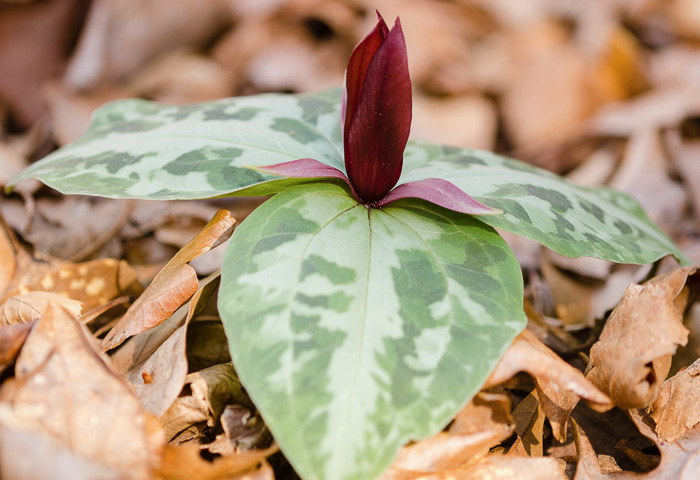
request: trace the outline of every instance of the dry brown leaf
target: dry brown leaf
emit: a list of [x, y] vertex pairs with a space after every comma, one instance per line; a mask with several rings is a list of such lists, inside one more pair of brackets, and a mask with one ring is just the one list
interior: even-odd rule
[[[587, 436], [581, 427], [572, 418], [571, 422], [578, 459], [574, 480], [604, 480], [612, 478], [608, 474], [615, 468], [610, 468], [610, 461], [606, 466], [605, 472]], [[620, 470], [618, 466], [617, 471]]]
[[28, 338], [17, 361], [14, 380], [4, 383], [0, 389], [0, 404], [7, 408], [2, 423], [21, 426], [25, 429], [47, 435], [73, 451], [76, 455], [119, 471], [123, 478], [147, 478], [162, 441], [159, 429], [155, 429], [153, 421], [142, 412], [128, 384], [109, 367], [107, 358], [100, 353], [91, 336], [67, 311], [50, 305]]
[[494, 454], [487, 457], [483, 460], [462, 470], [448, 472], [439, 476], [431, 476], [417, 477], [418, 480], [482, 480], [486, 479], [493, 480], [564, 480], [568, 479], [564, 471], [564, 462], [550, 457], [526, 457]]
[[201, 232], [186, 246], [179, 251], [168, 263], [109, 333], [102, 343], [104, 349], [108, 350], [122, 343], [126, 338], [154, 327], [168, 318], [194, 294], [198, 285], [196, 272], [188, 263], [193, 259], [226, 241], [232, 234], [235, 222], [228, 210], [219, 210]]
[[18, 292], [47, 291], [81, 302], [85, 312], [102, 306], [113, 299], [124, 296], [138, 296], [143, 290], [137, 279], [134, 271], [127, 262], [113, 259], [102, 259], [78, 264], [66, 263], [60, 263], [53, 267], [48, 272], [22, 283], [16, 291]]
[[510, 81], [503, 95], [502, 112], [506, 128], [516, 147], [529, 149], [535, 145], [558, 143], [573, 133], [578, 127], [600, 104], [600, 99], [596, 98], [590, 68], [582, 54], [566, 41], [566, 33], [562, 26], [549, 21], [533, 25], [524, 31], [518, 32], [514, 39], [517, 74], [517, 81]]
[[7, 366], [15, 360], [21, 349], [29, 333], [33, 327], [35, 323], [22, 323], [13, 325], [0, 325], [0, 375]]
[[407, 480], [413, 478], [421, 478], [427, 474], [441, 475], [445, 472], [450, 472], [477, 458], [484, 456], [490, 448], [509, 437], [513, 431], [513, 421], [510, 415], [510, 400], [506, 395], [481, 392], [459, 413], [449, 430], [402, 448], [389, 469], [381, 476], [381, 480]]
[[187, 335], [187, 358], [190, 372], [195, 372], [214, 365], [230, 362], [231, 358], [228, 347], [228, 343], [221, 320], [208, 321], [198, 320], [191, 323], [188, 328]]
[[0, 325], [10, 325], [20, 323], [29, 323], [38, 320], [43, 314], [49, 304], [64, 308], [76, 319], [80, 316], [82, 309], [82, 302], [68, 298], [59, 294], [50, 292], [34, 291], [7, 297], [0, 306]]
[[687, 277], [695, 272], [695, 268], [684, 267], [657, 277], [642, 285], [630, 285], [621, 301], [611, 314], [597, 342], [591, 349], [586, 378], [609, 395], [615, 404], [622, 408], [645, 408], [656, 398], [659, 387], [669, 372], [672, 356], [680, 345], [686, 345], [689, 331], [682, 324], [684, 305], [679, 305], [675, 302], [688, 298], [683, 292]]
[[689, 367], [679, 372], [673, 377], [665, 381], [660, 387], [658, 396], [650, 406], [649, 411], [656, 424], [656, 433], [660, 441], [669, 442], [674, 442], [688, 431], [700, 422], [700, 373], [700, 360], [697, 360]]
[[228, 10], [222, 1], [196, 2], [185, 0], [130, 0], [96, 0], [92, 6], [75, 53], [71, 59], [65, 79], [66, 84], [77, 89], [89, 90], [101, 83], [113, 83], [122, 79], [156, 56], [180, 47], [190, 46], [196, 48], [205, 44], [218, 34], [229, 22]]
[[508, 451], [508, 456], [542, 457], [544, 453], [543, 444], [543, 433], [545, 416], [542, 402], [539, 401], [535, 392], [531, 392], [521, 403], [517, 405], [513, 412], [513, 417], [515, 421], [515, 431], [518, 436], [516, 440]]
[[566, 425], [569, 414], [580, 398], [585, 398], [594, 409], [604, 410], [610, 407], [610, 399], [587, 380], [581, 372], [565, 362], [536, 338], [533, 334], [526, 330], [518, 336], [504, 355], [486, 383], [485, 388], [503, 383], [521, 371], [527, 372], [534, 378], [545, 414], [550, 421], [556, 438], [566, 439]]
[[145, 411], [159, 417], [164, 414], [180, 393], [188, 371], [188, 364], [186, 354], [186, 336], [190, 320], [199, 313], [218, 287], [219, 276], [203, 283], [191, 300], [186, 312], [179, 316], [177, 311], [171, 318], [156, 327], [131, 338], [111, 357], [117, 371], [128, 379], [135, 387], [136, 395]]
[[263, 447], [269, 444], [272, 438], [263, 421], [260, 415], [253, 414], [249, 409], [239, 405], [227, 405], [221, 416], [221, 423], [224, 433], [217, 436], [214, 442], [206, 445], [207, 449], [212, 453], [224, 455], [231, 455], [242, 451], [247, 452], [259, 447]]
[[0, 426], [0, 478], [10, 480], [16, 479], [49, 480], [120, 480], [126, 478], [117, 470], [75, 455], [69, 448], [43, 435], [31, 431]]
[[190, 444], [179, 446], [165, 445], [159, 466], [153, 474], [156, 479], [165, 480], [275, 480], [271, 467], [265, 462], [265, 458], [277, 451], [276, 447], [264, 450], [247, 452], [216, 458], [213, 462], [209, 462], [201, 457], [199, 446]]
[[666, 149], [660, 137], [660, 133], [653, 128], [640, 128], [632, 133], [620, 166], [609, 183], [611, 187], [624, 191], [637, 199], [645, 211], [664, 231], [669, 232], [673, 226], [678, 224], [688, 200], [685, 189], [676, 181], [671, 178], [669, 171], [670, 166], [667, 157]]
[[217, 424], [224, 410], [226, 405], [233, 404], [242, 405], [252, 410], [254, 407], [244, 390], [231, 364], [223, 364], [214, 366], [186, 376], [185, 383], [191, 391], [191, 395], [179, 397], [174, 401], [160, 419], [165, 431], [166, 438], [169, 442], [179, 444], [198, 437], [203, 429], [213, 427]]
[[448, 97], [430, 97], [423, 95], [415, 96], [413, 100], [414, 115], [411, 130], [411, 137], [438, 143], [453, 145], [468, 148], [493, 149], [497, 138], [497, 113], [495, 105], [488, 99], [480, 95], [471, 94]]

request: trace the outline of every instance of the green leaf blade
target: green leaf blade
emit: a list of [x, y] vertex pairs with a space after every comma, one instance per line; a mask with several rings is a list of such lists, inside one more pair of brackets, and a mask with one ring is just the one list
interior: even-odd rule
[[563, 255], [570, 257], [590, 256], [622, 263], [647, 264], [671, 253], [682, 262], [689, 261], [678, 248], [647, 216], [636, 201], [624, 193], [603, 187], [597, 188], [582, 187], [552, 173], [520, 162], [483, 151], [446, 147], [419, 142], [410, 142], [406, 154], [407, 162], [400, 183], [434, 177], [448, 180], [485, 205], [503, 210], [503, 215], [478, 217], [485, 223], [512, 233], [530, 238]]
[[[525, 324], [522, 308], [522, 282], [518, 265], [507, 246], [491, 228], [467, 215], [456, 214], [424, 202], [404, 200], [382, 210], [369, 210], [355, 202], [343, 186], [321, 183], [290, 188], [267, 202], [240, 226], [224, 262], [220, 306], [237, 371], [286, 455], [304, 478], [372, 478], [390, 463], [397, 449], [408, 440], [424, 437], [440, 430], [483, 383], [505, 349]], [[290, 211], [299, 212], [292, 220]]]
[[[285, 95], [273, 94], [225, 99], [197, 104], [174, 106], [133, 99], [116, 101], [99, 108], [94, 114], [90, 129], [81, 139], [62, 148], [22, 172], [10, 186], [29, 178], [35, 178], [64, 193], [78, 193], [116, 198], [181, 199], [207, 198], [227, 194], [252, 186], [278, 182], [278, 178], [252, 170], [245, 166], [262, 166], [302, 158], [310, 157], [338, 167], [343, 167], [339, 121], [338, 92], [333, 90], [313, 95]], [[284, 181], [278, 188], [262, 187], [261, 193], [275, 192], [292, 182]], [[303, 183], [302, 178], [293, 183]]]

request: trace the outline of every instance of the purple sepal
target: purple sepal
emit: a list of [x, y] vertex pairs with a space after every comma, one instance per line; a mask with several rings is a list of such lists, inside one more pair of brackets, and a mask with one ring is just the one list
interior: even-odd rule
[[455, 185], [445, 180], [436, 178], [431, 178], [407, 183], [398, 186], [377, 203], [377, 207], [383, 207], [393, 202], [402, 198], [417, 198], [422, 199], [443, 207], [457, 212], [476, 215], [491, 215], [503, 213], [502, 210], [489, 207], [480, 203], [471, 197]]
[[341, 179], [349, 183], [348, 178], [339, 170], [331, 166], [322, 163], [314, 159], [307, 158], [300, 159], [262, 167], [252, 167], [256, 170], [266, 173], [283, 177], [302, 178], [326, 178], [331, 177]]

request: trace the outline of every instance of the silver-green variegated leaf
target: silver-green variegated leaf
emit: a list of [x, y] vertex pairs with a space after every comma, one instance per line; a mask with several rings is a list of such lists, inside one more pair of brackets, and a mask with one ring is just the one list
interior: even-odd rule
[[[343, 161], [337, 92], [332, 90], [315, 95], [290, 95], [272, 94], [232, 98], [203, 103], [176, 106], [135, 99], [116, 101], [96, 109], [89, 131], [78, 140], [60, 149], [23, 171], [11, 184], [33, 177], [64, 193], [104, 196], [113, 198], [182, 199], [206, 198], [229, 193], [252, 185], [263, 184], [254, 194], [274, 193], [286, 185], [302, 182], [293, 180], [279, 182], [278, 178], [250, 169], [245, 166], [263, 166], [301, 158], [313, 158], [333, 166], [342, 167]], [[278, 180], [273, 192], [263, 185], [271, 180]]]
[[606, 187], [592, 188], [582, 187], [548, 171], [489, 152], [436, 145], [425, 142], [410, 142], [405, 153], [406, 162], [400, 183], [434, 177], [448, 180], [482, 203], [503, 210], [504, 215], [480, 216], [481, 220], [494, 227], [530, 238], [565, 256], [574, 257], [591, 256], [622, 263], [647, 264], [671, 253], [684, 263], [689, 261], [678, 248], [648, 217], [636, 201], [624, 193]]
[[513, 338], [526, 325], [522, 307], [523, 286], [518, 264], [507, 245], [493, 229], [471, 216], [455, 213], [418, 200], [403, 200], [381, 210], [364, 208], [340, 185], [320, 183], [291, 187], [265, 203], [245, 220], [233, 237], [223, 265], [219, 304], [236, 370], [286, 456], [304, 479], [370, 479], [379, 474], [391, 461], [401, 444], [438, 432], [479, 389]]
[[[269, 195], [306, 180], [300, 179], [281, 179], [244, 167], [269, 165], [299, 158], [311, 158], [344, 171], [342, 136], [340, 132], [340, 89], [317, 94], [287, 95], [275, 94], [236, 98], [182, 106], [166, 106], [140, 100], [125, 100], [108, 104], [97, 111], [89, 132], [80, 140], [60, 149], [24, 171], [13, 183], [33, 176], [64, 193], [78, 193], [120, 198], [189, 199], [229, 195]], [[483, 204], [502, 209], [505, 215], [482, 217], [484, 222], [507, 231], [533, 239], [566, 256], [592, 256], [618, 262], [646, 264], [670, 253], [686, 264], [689, 260], [648, 218], [635, 201], [625, 194], [604, 188], [583, 188], [551, 173], [489, 152], [448, 147], [421, 142], [409, 142], [404, 157], [404, 169], [398, 184], [435, 177], [450, 181]]]

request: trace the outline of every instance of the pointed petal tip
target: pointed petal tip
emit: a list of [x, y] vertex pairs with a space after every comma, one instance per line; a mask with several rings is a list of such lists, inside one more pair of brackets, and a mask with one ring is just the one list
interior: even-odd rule
[[452, 183], [442, 179], [434, 178], [430, 178], [424, 180], [416, 181], [403, 184], [397, 187], [384, 197], [376, 206], [383, 207], [393, 202], [402, 198], [416, 198], [425, 200], [437, 205], [460, 213], [464, 213], [474, 215], [496, 215], [504, 213], [502, 210], [484, 205], [474, 199]]
[[344, 173], [333, 167], [310, 158], [304, 158], [267, 166], [255, 166], [243, 165], [246, 167], [261, 172], [282, 177], [295, 178], [339, 178], [347, 182], [348, 180]]

